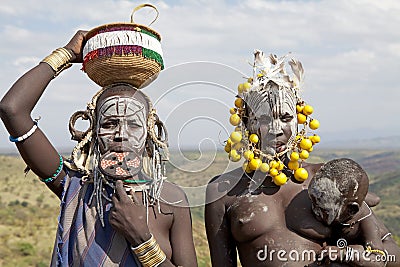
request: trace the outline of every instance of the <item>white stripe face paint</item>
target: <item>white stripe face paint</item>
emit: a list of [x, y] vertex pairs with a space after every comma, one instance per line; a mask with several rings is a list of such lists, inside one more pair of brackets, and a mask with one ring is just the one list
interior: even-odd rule
[[100, 152], [111, 151], [124, 152], [120, 150], [136, 151], [140, 155], [140, 151], [144, 148], [147, 134], [146, 112], [144, 104], [134, 98], [121, 96], [112, 96], [104, 99], [99, 109], [97, 127], [97, 135], [99, 143]]
[[257, 91], [252, 91], [248, 93], [244, 99], [249, 111], [249, 116], [248, 127], [251, 133], [258, 133], [261, 138], [261, 149], [268, 154], [272, 154], [278, 149], [283, 150], [290, 139], [294, 139], [297, 132], [296, 98], [291, 89], [279, 86], [272, 82], [268, 82], [265, 87]]

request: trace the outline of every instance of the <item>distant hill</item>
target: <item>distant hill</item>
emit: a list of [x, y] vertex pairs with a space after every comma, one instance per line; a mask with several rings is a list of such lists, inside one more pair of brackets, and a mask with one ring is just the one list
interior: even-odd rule
[[320, 147], [323, 148], [346, 149], [377, 149], [381, 150], [382, 149], [400, 149], [400, 135], [394, 136], [385, 137], [367, 138], [358, 139], [360, 138], [354, 138], [358, 135], [353, 135], [346, 132], [346, 138], [340, 138], [344, 134], [330, 135], [325, 136], [321, 133], [322, 142], [321, 140]]
[[[400, 135], [388, 136], [384, 137], [358, 138], [359, 134], [350, 132], [342, 132], [338, 133], [318, 133], [321, 137], [321, 143], [318, 144], [318, 148], [324, 149], [347, 150], [351, 149], [374, 150], [396, 150], [400, 149]], [[17, 150], [14, 146], [10, 146], [4, 147], [0, 147], [0, 154], [7, 155], [13, 155], [18, 154]], [[61, 154], [69, 155], [74, 147], [55, 147]], [[185, 149], [189, 151], [198, 149], [197, 143], [192, 147], [185, 147]], [[178, 151], [176, 147], [170, 147], [171, 151], [175, 152]], [[218, 149], [222, 152], [224, 148], [222, 144]], [[374, 136], [378, 135], [374, 132]]]
[[[25, 178], [23, 171], [25, 165], [19, 157], [0, 156], [0, 266], [8, 267], [15, 266], [48, 266], [55, 235], [59, 205], [58, 199], [30, 172]], [[343, 157], [352, 158], [361, 164], [369, 174], [370, 180], [370, 190], [381, 196], [381, 203], [373, 209], [393, 234], [400, 235], [400, 149], [383, 150], [363, 149], [325, 149], [317, 146], [308, 161], [323, 162], [334, 158]], [[168, 179], [184, 187], [197, 189], [187, 191], [189, 199], [194, 203], [201, 203], [204, 199], [205, 186], [212, 177], [232, 168], [238, 167], [242, 163], [228, 164], [226, 152], [200, 154], [195, 151], [186, 151], [181, 155], [171, 152], [171, 162], [168, 166]], [[211, 266], [209, 256], [204, 224], [204, 205], [192, 209], [194, 237], [199, 266]]]

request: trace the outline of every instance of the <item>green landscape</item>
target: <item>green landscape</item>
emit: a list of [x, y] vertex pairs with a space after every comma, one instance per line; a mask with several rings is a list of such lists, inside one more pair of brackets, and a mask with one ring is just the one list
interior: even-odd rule
[[[37, 178], [34, 174], [29, 173], [25, 176], [23, 172], [25, 165], [19, 156], [2, 155], [0, 159], [0, 227], [0, 266], [34, 266], [38, 267], [48, 266], [54, 241], [59, 209], [59, 201]], [[308, 161], [315, 162], [321, 162], [340, 157], [352, 158], [361, 164], [368, 173], [370, 178], [370, 190], [381, 197], [381, 202], [373, 211], [382, 219], [400, 244], [400, 194], [400, 150], [367, 150], [363, 149], [349, 150], [317, 149], [312, 155]], [[180, 156], [175, 153], [171, 153], [172, 164], [168, 165], [168, 180], [190, 189], [186, 192], [192, 204], [198, 205], [192, 209], [194, 237], [199, 266], [210, 266], [208, 248], [203, 220], [204, 205], [200, 205], [204, 199], [204, 187], [211, 178], [228, 169], [235, 167], [239, 164], [228, 165], [226, 154], [219, 151], [215, 156], [189, 151]], [[197, 188], [191, 191], [190, 188]]]

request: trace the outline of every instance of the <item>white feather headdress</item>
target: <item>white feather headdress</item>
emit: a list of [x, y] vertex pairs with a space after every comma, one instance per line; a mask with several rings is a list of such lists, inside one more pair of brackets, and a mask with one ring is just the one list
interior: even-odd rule
[[[250, 78], [251, 84], [249, 90], [243, 90], [242, 94], [246, 94], [246, 92], [264, 90], [266, 84], [270, 81], [276, 83], [279, 87], [283, 87], [292, 89], [294, 93], [298, 100], [300, 100], [299, 96], [298, 91], [302, 88], [304, 80], [304, 70], [301, 62], [296, 59], [292, 58], [287, 60], [289, 54], [279, 57], [273, 54], [267, 56], [260, 50], [256, 49], [254, 52], [254, 60], [252, 65], [253, 69], [253, 76], [251, 80]], [[289, 64], [292, 73], [288, 73], [286, 69], [287, 64]]]

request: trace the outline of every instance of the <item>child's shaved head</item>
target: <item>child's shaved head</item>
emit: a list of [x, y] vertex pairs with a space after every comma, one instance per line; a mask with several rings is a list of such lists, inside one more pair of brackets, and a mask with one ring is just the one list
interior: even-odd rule
[[367, 174], [358, 163], [350, 159], [344, 158], [332, 160], [323, 165], [319, 171], [315, 175], [310, 183], [308, 191], [313, 204], [313, 212], [322, 221], [329, 225], [333, 222], [341, 222], [350, 218], [356, 213], [357, 213], [368, 192], [368, 184], [369, 182]]

